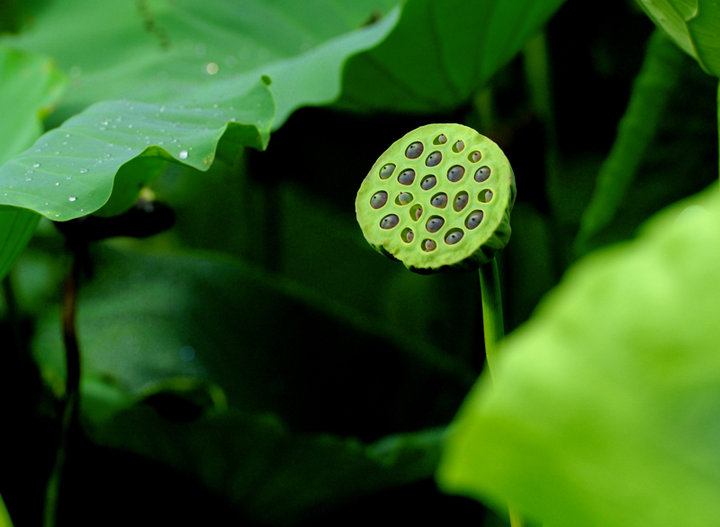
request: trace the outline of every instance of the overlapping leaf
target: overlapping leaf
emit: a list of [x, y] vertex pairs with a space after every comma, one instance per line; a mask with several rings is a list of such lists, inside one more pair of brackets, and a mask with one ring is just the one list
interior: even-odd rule
[[[21, 52], [5, 46], [0, 46], [0, 113], [3, 117], [0, 121], [0, 165], [29, 146], [42, 132], [41, 119], [59, 98], [65, 85], [64, 78], [48, 59], [34, 54]], [[39, 217], [30, 211], [0, 206], [0, 279], [5, 275], [33, 233]]]
[[[18, 35], [3, 39], [15, 46], [50, 54], [71, 75], [71, 91], [57, 110], [54, 121], [73, 117], [0, 169], [0, 203], [28, 208], [55, 220], [65, 220], [91, 213], [102, 207], [114, 191], [113, 204], [105, 213], [114, 213], [130, 205], [138, 186], [150, 181], [162, 167], [162, 162], [133, 162], [140, 157], [181, 162], [203, 170], [212, 162], [218, 142], [229, 135], [236, 149], [245, 146], [264, 148], [273, 119], [278, 127], [298, 105], [328, 103], [339, 94], [341, 68], [347, 57], [374, 45], [388, 33], [397, 19], [397, 10], [367, 28], [361, 27], [373, 11], [387, 12], [394, 2], [369, 0], [348, 6], [318, 1], [277, 5], [258, 0], [240, 5], [222, 0], [173, 2], [100, 3], [76, 0], [49, 3], [31, 19], [33, 23]], [[274, 112], [270, 93], [259, 80], [268, 80], [271, 75], [278, 112]], [[70, 32], [55, 31], [56, 27], [73, 27]]]
[[590, 526], [705, 526], [720, 523], [717, 490], [720, 486], [720, 458], [717, 447], [720, 436], [720, 360], [717, 352], [720, 339], [720, 267], [720, 204], [716, 187], [703, 197], [676, 206], [655, 219], [636, 242], [591, 255], [570, 272], [562, 285], [549, 297], [527, 325], [506, 341], [492, 387], [487, 377], [473, 390], [457, 419], [441, 466], [440, 479], [445, 488], [502, 504], [508, 500], [532, 518], [549, 527]]
[[407, 0], [397, 27], [379, 46], [350, 60], [346, 74], [346, 83], [341, 102], [349, 107], [403, 111], [434, 112], [455, 107], [468, 101], [472, 94], [484, 85], [497, 70], [509, 61], [562, 4], [564, 0], [478, 0], [470, 2], [459, 0]]

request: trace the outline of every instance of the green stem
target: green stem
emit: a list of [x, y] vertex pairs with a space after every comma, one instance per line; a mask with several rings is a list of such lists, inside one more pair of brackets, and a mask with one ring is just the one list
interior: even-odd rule
[[56, 526], [59, 498], [63, 473], [67, 459], [70, 435], [79, 415], [79, 389], [81, 369], [80, 353], [76, 329], [77, 295], [80, 263], [78, 254], [74, 254], [74, 260], [64, 286], [62, 309], [62, 323], [66, 357], [66, 387], [61, 422], [60, 438], [54, 466], [47, 485], [44, 518], [44, 527], [52, 527]]
[[[479, 269], [479, 278], [481, 293], [485, 354], [488, 370], [492, 377], [496, 358], [497, 345], [504, 337], [504, 325], [501, 288], [498, 265], [494, 257], [490, 262], [481, 265]], [[522, 517], [511, 504], [509, 510], [510, 527], [523, 527], [524, 523]]]

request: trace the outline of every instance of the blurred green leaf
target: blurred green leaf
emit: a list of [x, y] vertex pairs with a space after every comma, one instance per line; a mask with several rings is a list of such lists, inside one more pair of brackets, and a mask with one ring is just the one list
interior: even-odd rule
[[[251, 412], [274, 412], [295, 428], [368, 437], [444, 424], [449, 420], [473, 379], [463, 366], [422, 341], [280, 277], [225, 257], [128, 253], [100, 249], [92, 254], [96, 275], [80, 294], [78, 327], [85, 380], [105, 383], [107, 391], [93, 386], [99, 416], [87, 415], [91, 422], [111, 416], [113, 404], [118, 408], [163, 388], [176, 379], [194, 380], [195, 385], [221, 390], [230, 407]], [[33, 349], [47, 380], [61, 392], [64, 367], [58, 312], [51, 309], [39, 326]], [[407, 413], [408, 406], [419, 410]]]
[[461, 0], [407, 0], [404, 5], [401, 18], [395, 30], [376, 48], [350, 59], [345, 76], [345, 85], [341, 99], [342, 105], [355, 108], [392, 111], [435, 112], [450, 109], [464, 103], [519, 51], [525, 43], [552, 15], [562, 5], [564, 0], [476, 0], [472, 2]]
[[4, 502], [1, 495], [0, 497], [0, 527], [12, 527], [13, 525], [11, 519], [7, 510]]
[[354, 499], [431, 477], [437, 462], [443, 430], [433, 430], [392, 436], [368, 445], [355, 440], [325, 435], [311, 435], [295, 433], [270, 416], [254, 416], [236, 412], [206, 417], [187, 423], [177, 423], [161, 418], [150, 407], [138, 406], [118, 415], [94, 435], [103, 444], [130, 451], [158, 460], [182, 473], [194, 475], [212, 490], [226, 496], [253, 520], [272, 525], [291, 525], [319, 513], [326, 513]]
[[582, 216], [580, 228], [575, 244], [577, 253], [582, 254], [588, 251], [590, 240], [609, 224], [623, 203], [628, 189], [633, 183], [636, 174], [648, 149], [662, 122], [667, 116], [666, 109], [668, 101], [681, 77], [683, 55], [677, 49], [659, 30], [650, 37], [644, 63], [634, 82], [631, 98], [625, 113], [618, 127], [618, 133], [611, 151], [601, 166], [592, 198]]
[[682, 49], [697, 60], [701, 67], [708, 73], [716, 77], [720, 77], [720, 41], [717, 36], [720, 32], [720, 6], [716, 0], [637, 0], [655, 24], [662, 28], [675, 42]]
[[[0, 165], [29, 146], [42, 131], [42, 119], [61, 95], [65, 85], [64, 78], [47, 58], [13, 49], [4, 45], [0, 45], [0, 113], [3, 117], [0, 123]], [[32, 235], [39, 219], [37, 215], [27, 210], [0, 206], [0, 279], [6, 274]]]
[[[19, 35], [5, 38], [16, 46], [52, 55], [71, 77], [72, 89], [58, 109], [58, 119], [66, 119], [91, 104], [106, 99], [126, 98], [144, 102], [185, 102], [187, 91], [196, 92], [220, 83], [226, 83], [227, 95], [234, 94], [233, 84], [244, 86], [267, 74], [273, 79], [272, 91], [278, 106], [276, 127], [298, 106], [327, 103], [339, 95], [341, 69], [348, 56], [373, 46], [393, 28], [399, 13], [391, 10], [398, 0], [362, 0], [349, 3], [338, 0], [277, 1], [247, 0], [240, 4], [223, 0], [208, 0], [203, 2], [148, 0], [106, 3], [89, 0], [54, 0], [43, 5]], [[364, 27], [373, 14], [382, 16], [377, 23]], [[72, 31], [57, 30], [72, 27]]]
[[502, 505], [508, 501], [547, 527], [594, 526], [705, 526], [720, 523], [717, 490], [720, 486], [720, 458], [717, 447], [720, 436], [720, 363], [718, 353], [720, 317], [716, 299], [720, 296], [720, 202], [716, 186], [702, 197], [681, 203], [654, 219], [635, 242], [592, 254], [570, 271], [559, 288], [547, 298], [530, 322], [507, 339], [492, 384], [486, 376], [471, 393], [454, 423], [438, 476], [444, 488]]

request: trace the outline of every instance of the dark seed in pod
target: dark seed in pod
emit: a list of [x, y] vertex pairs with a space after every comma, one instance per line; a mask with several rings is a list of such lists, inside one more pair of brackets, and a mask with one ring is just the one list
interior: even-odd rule
[[452, 245], [458, 243], [462, 238], [464, 234], [462, 230], [456, 229], [449, 232], [445, 237], [445, 241], [448, 245]]
[[463, 210], [468, 203], [469, 197], [467, 192], [462, 191], [456, 195], [453, 206], [454, 210], [459, 212]]
[[483, 166], [478, 169], [475, 173], [474, 177], [475, 181], [479, 182], [483, 182], [487, 180], [489, 177], [491, 173], [490, 168], [486, 166]]
[[380, 179], [385, 179], [389, 178], [392, 174], [396, 166], [395, 164], [390, 163], [385, 165], [381, 168], [380, 175]]
[[427, 231], [433, 233], [438, 231], [444, 224], [444, 219], [438, 216], [433, 216], [427, 221], [426, 226]]
[[465, 168], [459, 165], [455, 165], [449, 169], [447, 174], [448, 180], [452, 182], [456, 182], [460, 180], [463, 176], [465, 172]]
[[475, 210], [466, 218], [465, 225], [467, 228], [471, 230], [477, 227], [481, 222], [483, 218], [483, 211]]
[[443, 208], [447, 205], [448, 199], [448, 198], [447, 194], [443, 193], [439, 193], [434, 196], [433, 197], [431, 201], [431, 205], [438, 208]]
[[411, 243], [414, 238], [414, 233], [411, 229], [407, 228], [402, 231], [401, 236], [402, 240], [407, 243]]
[[473, 162], [478, 162], [482, 157], [482, 153], [478, 151], [474, 151], [470, 153], [468, 157], [469, 161]]
[[429, 175], [424, 177], [421, 183], [421, 188], [424, 190], [428, 190], [432, 188], [437, 184], [437, 180], [435, 176], [433, 175]]
[[397, 215], [393, 214], [389, 214], [382, 219], [379, 226], [383, 229], [391, 229], [395, 227], [399, 223], [399, 219]]
[[398, 183], [405, 185], [411, 185], [415, 178], [415, 171], [412, 169], [407, 169], [399, 174], [398, 179]]
[[407, 147], [405, 152], [405, 156], [410, 159], [416, 159], [422, 155], [424, 148], [422, 142], [416, 141], [411, 144]]
[[464, 148], [465, 146], [463, 141], [462, 140], [458, 140], [453, 146], [453, 151], [457, 153], [461, 152]]
[[371, 197], [370, 204], [373, 209], [378, 209], [382, 207], [386, 204], [388, 196], [386, 191], [378, 191]]
[[422, 245], [422, 249], [427, 252], [432, 251], [436, 248], [436, 244], [433, 240], [427, 239], [423, 241]]
[[441, 134], [437, 136], [434, 141], [434, 144], [445, 144], [447, 141], [447, 137], [444, 135], [446, 134]]
[[412, 194], [411, 194], [407, 192], [401, 192], [396, 198], [396, 203], [399, 205], [406, 205], [411, 202], [412, 202], [413, 198]]
[[493, 194], [492, 190], [487, 189], [482, 191], [481, 191], [478, 196], [479, 201], [483, 203], [489, 203], [493, 196]]
[[433, 152], [427, 157], [426, 162], [426, 166], [431, 167], [437, 166], [442, 160], [442, 154], [438, 151], [434, 151], [436, 152]]
[[411, 219], [416, 221], [420, 219], [423, 213], [423, 209], [422, 208], [419, 204], [415, 204], [410, 210], [410, 215]]

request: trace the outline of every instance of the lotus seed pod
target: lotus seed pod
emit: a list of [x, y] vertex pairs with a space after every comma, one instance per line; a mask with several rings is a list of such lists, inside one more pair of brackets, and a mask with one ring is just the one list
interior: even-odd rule
[[508, 160], [502, 151], [494, 142], [470, 128], [459, 124], [429, 124], [413, 130], [391, 145], [375, 163], [361, 185], [356, 198], [356, 216], [366, 240], [378, 251], [402, 262], [411, 270], [419, 272], [433, 272], [448, 267], [475, 268], [493, 258], [496, 252], [504, 248], [510, 237], [510, 215], [516, 193], [514, 176]]

